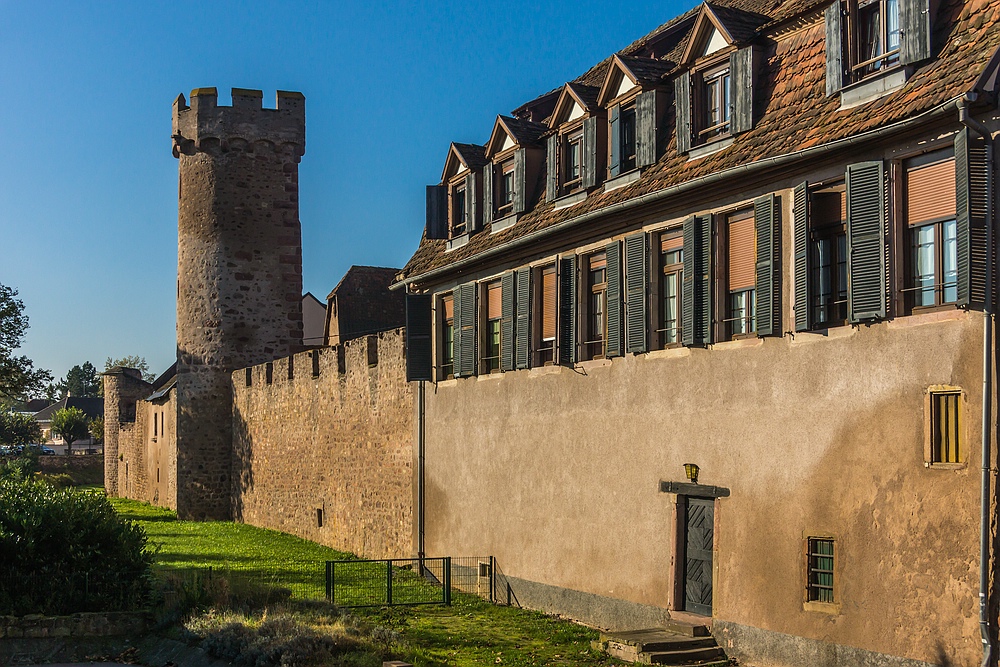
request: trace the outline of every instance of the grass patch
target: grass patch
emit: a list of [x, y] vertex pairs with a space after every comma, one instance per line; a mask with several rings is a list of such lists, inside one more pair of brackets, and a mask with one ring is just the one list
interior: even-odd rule
[[[432, 606], [361, 609], [346, 613], [322, 602], [293, 598], [228, 612], [218, 609], [188, 618], [184, 626], [206, 646], [217, 646], [230, 657], [234, 642], [252, 649], [262, 665], [268, 662], [260, 655], [275, 656], [288, 637], [270, 644], [268, 619], [278, 618], [296, 639], [294, 646], [310, 646], [308, 655], [334, 656], [332, 660], [324, 658], [324, 664], [379, 665], [382, 658], [407, 660], [418, 667], [460, 667], [562, 665], [600, 666], [625, 664], [590, 649], [590, 641], [597, 638], [597, 631], [536, 612], [493, 605], [475, 596], [455, 592], [452, 606]], [[156, 565], [167, 570], [210, 566], [221, 569], [233, 564], [263, 572], [274, 572], [276, 582], [296, 581], [303, 563], [314, 563], [320, 578], [315, 584], [323, 587], [323, 561], [347, 559], [355, 557], [284, 533], [228, 522], [179, 522], [173, 512], [134, 501], [112, 499], [119, 513], [140, 523], [158, 549]], [[334, 644], [318, 637], [333, 636]]]

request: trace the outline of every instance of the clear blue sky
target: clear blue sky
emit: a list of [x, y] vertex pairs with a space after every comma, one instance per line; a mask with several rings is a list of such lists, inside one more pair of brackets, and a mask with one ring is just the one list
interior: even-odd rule
[[143, 355], [157, 373], [174, 360], [176, 260], [177, 164], [170, 151], [171, 102], [196, 87], [216, 86], [225, 105], [232, 87], [263, 89], [266, 106], [273, 106], [276, 89], [303, 91], [307, 102], [307, 150], [300, 167], [300, 210], [304, 249], [304, 289], [323, 299], [352, 263], [401, 267], [416, 247], [424, 223], [424, 185], [438, 181], [449, 141], [486, 143], [494, 118], [578, 75], [608, 55], [694, 5], [694, 1], [610, 3], [606, 1], [517, 3], [305, 2], [59, 2], [0, 0], [0, 157], [0, 283], [19, 289], [32, 324], [21, 352], [60, 378], [72, 366], [89, 360], [101, 369], [107, 356]]

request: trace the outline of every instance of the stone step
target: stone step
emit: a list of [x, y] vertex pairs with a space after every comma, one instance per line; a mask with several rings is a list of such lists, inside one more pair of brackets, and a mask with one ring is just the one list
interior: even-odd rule
[[673, 666], [703, 665], [707, 662], [715, 662], [722, 659], [725, 665], [725, 654], [721, 648], [716, 646], [703, 647], [686, 650], [676, 650], [664, 652], [644, 652], [640, 654], [640, 663]]
[[[675, 622], [672, 628], [651, 628], [629, 631], [602, 633], [599, 642], [594, 642], [596, 647], [621, 660], [634, 663], [692, 667], [713, 667], [727, 664], [726, 656], [705, 627], [687, 623]], [[677, 628], [683, 632], [676, 632]]]
[[708, 637], [712, 635], [708, 626], [701, 624], [690, 623], [683, 621], [673, 619], [666, 622], [664, 629], [670, 632], [695, 637]]

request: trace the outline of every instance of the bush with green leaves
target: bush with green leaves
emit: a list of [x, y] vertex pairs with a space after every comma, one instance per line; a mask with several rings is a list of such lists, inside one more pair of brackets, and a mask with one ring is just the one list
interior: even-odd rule
[[42, 433], [39, 425], [32, 415], [4, 410], [0, 410], [0, 445], [15, 446], [41, 442]]
[[35, 613], [57, 615], [88, 611], [122, 611], [142, 608], [148, 603], [151, 586], [151, 566], [153, 559], [144, 530], [136, 524], [120, 517], [103, 494], [60, 489], [32, 478], [19, 479], [12, 476], [0, 480], [0, 614], [19, 615]]

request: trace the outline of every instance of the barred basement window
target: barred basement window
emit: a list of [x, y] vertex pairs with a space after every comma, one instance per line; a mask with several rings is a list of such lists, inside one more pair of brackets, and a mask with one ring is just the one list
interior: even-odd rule
[[808, 538], [808, 569], [807, 602], [834, 603], [834, 563], [835, 553], [834, 540], [827, 538]]
[[942, 388], [938, 390], [932, 389], [929, 393], [929, 429], [927, 460], [929, 464], [961, 464], [964, 446], [962, 440], [962, 422], [961, 415], [962, 393], [959, 388]]

